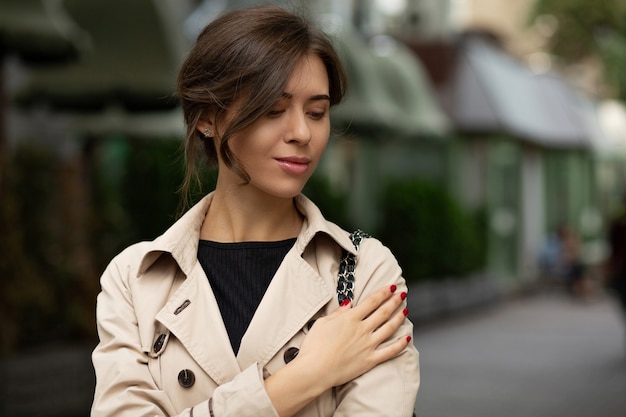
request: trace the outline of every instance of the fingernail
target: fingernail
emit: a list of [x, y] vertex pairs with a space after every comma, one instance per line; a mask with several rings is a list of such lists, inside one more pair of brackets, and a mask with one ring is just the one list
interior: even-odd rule
[[408, 312], [409, 312], [407, 308], [404, 308], [402, 311], [402, 313], [405, 315], [403, 316], [408, 316]]
[[349, 299], [345, 299], [341, 302], [340, 306], [342, 306], [342, 307], [347, 305], [351, 302], [350, 301]]
[[406, 299], [407, 295], [407, 293], [406, 292], [402, 292], [400, 295], [400, 296], [402, 300]]
[[390, 288], [391, 293], [394, 293], [395, 292], [397, 288], [396, 285], [391, 285]]
[[406, 339], [407, 343], [410, 343], [411, 339], [412, 340], [411, 336], [407, 336]]

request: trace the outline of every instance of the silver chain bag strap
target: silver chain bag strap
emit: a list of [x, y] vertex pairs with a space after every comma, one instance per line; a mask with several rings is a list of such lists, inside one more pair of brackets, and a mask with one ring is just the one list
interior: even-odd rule
[[[337, 288], [337, 293], [338, 303], [341, 305], [346, 299], [352, 301], [354, 296], [354, 273], [356, 265], [356, 256], [348, 251], [343, 250], [339, 268]], [[368, 234], [360, 230], [356, 230], [350, 234], [350, 238], [358, 253], [358, 251], [361, 241], [365, 238], [371, 237]]]

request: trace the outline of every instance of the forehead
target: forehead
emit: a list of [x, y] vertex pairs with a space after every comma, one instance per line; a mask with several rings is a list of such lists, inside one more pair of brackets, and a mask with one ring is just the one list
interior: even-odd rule
[[328, 94], [329, 88], [329, 83], [327, 71], [321, 59], [316, 54], [308, 54], [299, 59], [294, 68], [291, 74], [286, 87], [286, 93], [293, 95], [299, 92], [317, 94]]

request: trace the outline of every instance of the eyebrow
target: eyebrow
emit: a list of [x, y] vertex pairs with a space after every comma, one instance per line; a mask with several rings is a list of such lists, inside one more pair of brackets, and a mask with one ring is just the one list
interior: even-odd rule
[[[307, 101], [315, 101], [326, 100], [330, 101], [330, 96], [326, 94], [317, 94], [319, 95], [314, 95], [308, 98]], [[289, 99], [293, 98], [293, 94], [285, 92], [281, 95], [283, 99]]]

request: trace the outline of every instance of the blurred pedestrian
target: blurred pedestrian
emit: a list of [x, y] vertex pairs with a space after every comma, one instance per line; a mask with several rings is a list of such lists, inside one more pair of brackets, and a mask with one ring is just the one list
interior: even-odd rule
[[411, 341], [412, 325], [406, 318], [406, 284], [395, 258], [379, 241], [359, 233], [350, 234], [324, 219], [315, 204], [299, 193], [322, 157], [330, 134], [329, 109], [342, 100], [346, 80], [336, 54], [326, 36], [299, 17], [274, 6], [235, 10], [216, 19], [202, 31], [179, 72], [177, 88], [187, 128], [185, 147], [188, 169], [183, 195], [197, 175], [197, 155], [218, 166], [217, 188], [185, 213], [170, 229], [153, 241], [132, 245], [115, 258], [102, 276], [97, 306], [97, 322], [100, 341], [92, 356], [97, 380], [92, 417], [181, 416], [351, 416], [412, 415], [419, 383], [418, 354]]
[[561, 243], [559, 234], [555, 231], [549, 233], [541, 248], [539, 255], [539, 265], [542, 276], [542, 278], [552, 281], [562, 281], [562, 268], [560, 260], [561, 248]]
[[577, 297], [584, 297], [589, 295], [589, 286], [586, 277], [584, 264], [582, 258], [580, 238], [576, 232], [567, 225], [563, 225], [559, 229], [558, 233], [560, 242], [560, 255], [563, 268], [563, 276], [568, 292]]
[[577, 297], [584, 297], [590, 294], [590, 287], [586, 276], [584, 263], [582, 257], [580, 239], [575, 231], [567, 225], [563, 224], [557, 228], [555, 232], [549, 236], [540, 254], [540, 266], [544, 275], [549, 277], [555, 279], [563, 285], [569, 293]]

